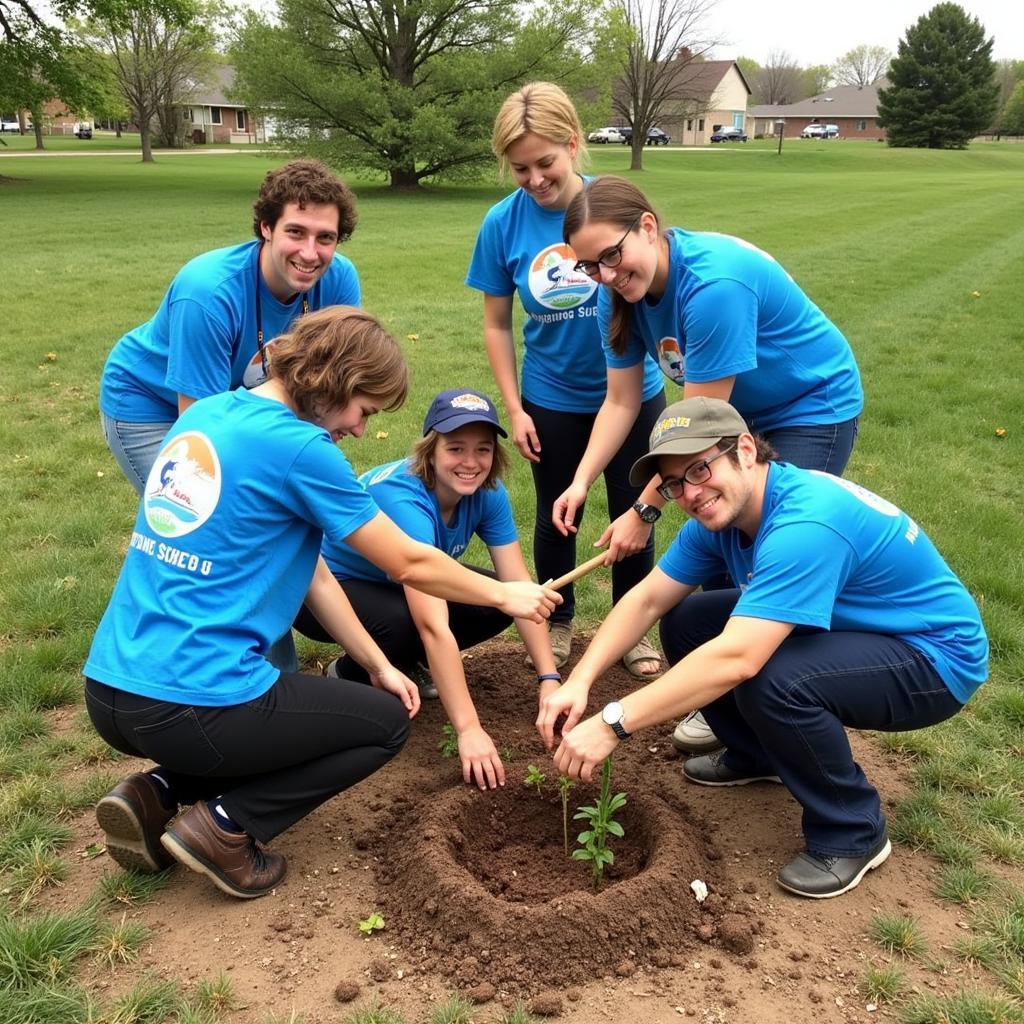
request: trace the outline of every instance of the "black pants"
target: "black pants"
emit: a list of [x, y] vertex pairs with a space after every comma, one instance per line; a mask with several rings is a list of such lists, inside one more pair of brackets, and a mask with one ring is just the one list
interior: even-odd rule
[[[422, 642], [408, 606], [403, 587], [394, 583], [357, 580], [344, 580], [339, 582], [362, 624], [394, 666], [407, 673], [426, 658]], [[509, 616], [491, 607], [448, 602], [449, 626], [461, 651], [502, 633], [513, 621]], [[307, 607], [303, 604], [293, 626], [310, 639], [331, 643], [333, 638], [328, 634]], [[366, 670], [346, 654], [338, 666], [338, 674], [345, 679], [368, 681]], [[494, 574], [486, 570], [466, 566], [493, 578]]]
[[[538, 580], [542, 582], [568, 573], [576, 564], [576, 535], [562, 536], [550, 521], [553, 504], [570, 484], [589, 442], [596, 413], [573, 413], [550, 410], [523, 399], [523, 408], [532, 418], [542, 445], [541, 462], [531, 463], [537, 500], [534, 533], [534, 562]], [[641, 491], [629, 483], [628, 474], [633, 463], [647, 453], [650, 433], [665, 405], [664, 391], [642, 404], [639, 414], [626, 440], [604, 471], [610, 522], [629, 510]], [[612, 604], [616, 602], [652, 570], [654, 563], [654, 530], [646, 546], [641, 552], [612, 565]], [[567, 622], [573, 620], [575, 609], [574, 588], [571, 584], [561, 590], [563, 604], [555, 608], [550, 620]], [[585, 506], [580, 506], [576, 516], [576, 526], [581, 526]]]
[[185, 805], [217, 797], [231, 818], [260, 841], [267, 842], [304, 817], [322, 803], [375, 772], [400, 752], [409, 732], [408, 714], [396, 696], [347, 680], [283, 673], [273, 687], [260, 697], [246, 703], [222, 707], [183, 705], [139, 696], [86, 679], [86, 707], [99, 736], [118, 751], [155, 761], [162, 769], [178, 801]]

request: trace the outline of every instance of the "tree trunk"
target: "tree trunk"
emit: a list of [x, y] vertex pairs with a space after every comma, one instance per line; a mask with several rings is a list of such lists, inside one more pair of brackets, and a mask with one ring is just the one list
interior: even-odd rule
[[145, 127], [140, 127], [140, 132], [142, 152], [142, 162], [154, 162], [151, 140], [151, 134], [149, 129]]
[[399, 168], [392, 168], [390, 172], [390, 187], [394, 190], [412, 191], [420, 188], [419, 180], [416, 174], [415, 167], [411, 165]]
[[44, 150], [42, 130], [42, 108], [31, 110], [32, 115], [35, 140], [35, 150]]
[[643, 155], [644, 143], [642, 138], [638, 139], [639, 134], [634, 130], [630, 143], [631, 149], [631, 157], [630, 170], [640, 171], [643, 170]]
[[115, 120], [115, 136], [118, 140], [122, 137], [122, 133], [121, 124], [120, 120]]

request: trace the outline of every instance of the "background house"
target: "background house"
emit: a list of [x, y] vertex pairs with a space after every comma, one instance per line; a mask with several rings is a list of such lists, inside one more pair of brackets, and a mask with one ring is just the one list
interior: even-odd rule
[[745, 130], [747, 122], [747, 103], [752, 92], [739, 66], [733, 61], [694, 61], [681, 73], [675, 94], [663, 107], [659, 126], [669, 133], [673, 141], [686, 145], [699, 145], [707, 143], [711, 134], [722, 126], [734, 126]]
[[216, 65], [210, 77], [211, 84], [197, 84], [188, 99], [182, 101], [182, 108], [190, 139], [193, 143], [227, 143], [236, 142], [261, 143], [266, 141], [266, 130], [261, 121], [253, 116], [243, 103], [228, 99], [226, 95], [234, 84], [235, 70], [231, 65]]
[[839, 137], [884, 140], [887, 132], [877, 124], [878, 89], [888, 86], [887, 80], [883, 78], [869, 86], [842, 85], [828, 90], [816, 96], [789, 105], [757, 105], [751, 108], [752, 132], [755, 136], [775, 134], [775, 121], [785, 119], [784, 137], [799, 137], [804, 128], [813, 123], [838, 125]]

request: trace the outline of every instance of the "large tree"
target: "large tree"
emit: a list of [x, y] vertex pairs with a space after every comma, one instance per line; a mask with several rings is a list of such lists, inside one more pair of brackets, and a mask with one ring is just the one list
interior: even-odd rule
[[991, 126], [996, 112], [998, 91], [991, 54], [993, 39], [986, 39], [983, 26], [955, 3], [945, 2], [937, 5], [908, 29], [888, 72], [890, 86], [879, 91], [878, 122], [887, 129], [888, 145], [902, 147], [965, 148], [973, 136]]
[[613, 92], [613, 106], [619, 116], [631, 123], [631, 170], [641, 170], [647, 133], [668, 106], [672, 105], [679, 109], [690, 103], [698, 116], [697, 104], [707, 100], [698, 84], [705, 55], [716, 43], [708, 35], [705, 22], [718, 0], [615, 0], [619, 16], [626, 29], [625, 63], [618, 83]]
[[842, 56], [832, 66], [832, 76], [836, 84], [843, 85], [868, 86], [873, 84], [885, 75], [892, 58], [891, 52], [883, 46], [858, 45]]
[[766, 63], [760, 67], [755, 79], [756, 84], [750, 83], [757, 95], [759, 103], [772, 104], [791, 104], [804, 97], [804, 83], [802, 71], [794, 59], [785, 51], [774, 50], [769, 53]]
[[999, 116], [998, 129], [1001, 134], [1016, 136], [1024, 136], [1024, 81], [1018, 82], [1002, 110]]
[[152, 162], [152, 131], [158, 125], [164, 145], [173, 145], [178, 132], [175, 120], [179, 115], [179, 106], [210, 71], [213, 60], [212, 10], [194, 0], [134, 0], [89, 21], [86, 32], [93, 44], [107, 55], [120, 91], [140, 132], [143, 162]]
[[507, 94], [529, 79], [552, 78], [571, 88], [586, 64], [584, 45], [593, 11], [576, 4], [537, 8], [523, 20], [522, 5], [514, 0], [280, 0], [276, 24], [250, 12], [241, 24], [233, 54], [236, 70], [235, 93], [274, 122], [278, 134], [297, 147], [341, 166], [384, 172], [395, 189], [417, 188], [425, 178], [473, 175], [492, 159], [488, 143], [496, 110]]

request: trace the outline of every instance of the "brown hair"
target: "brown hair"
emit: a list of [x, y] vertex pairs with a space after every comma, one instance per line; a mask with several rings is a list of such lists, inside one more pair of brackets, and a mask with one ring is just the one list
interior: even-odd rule
[[[650, 213], [659, 221], [655, 210], [642, 191], [625, 178], [609, 175], [603, 175], [588, 181], [567, 206], [563, 224], [563, 239], [568, 245], [572, 236], [588, 223], [595, 221], [615, 225], [624, 230], [637, 223], [642, 214]], [[620, 355], [624, 353], [628, 342], [631, 321], [630, 306], [616, 291], [610, 289], [612, 305], [608, 342], [613, 352]]]
[[501, 173], [506, 174], [510, 165], [506, 153], [511, 145], [528, 133], [536, 134], [558, 144], [567, 146], [575, 136], [578, 145], [572, 166], [577, 170], [586, 153], [583, 130], [578, 114], [570, 98], [557, 84], [543, 81], [530, 82], [509, 96], [502, 105], [496, 117], [490, 146], [498, 159]]
[[[441, 438], [447, 435], [431, 429], [427, 434], [416, 442], [410, 456], [410, 472], [419, 478], [429, 490], [433, 491], [436, 484], [436, 474], [432, 460], [437, 446]], [[499, 440], [497, 431], [490, 425], [492, 430], [494, 446], [492, 466], [482, 486], [494, 490], [508, 468], [508, 457]]]
[[[752, 434], [756, 447], [756, 462], [762, 464], [779, 459], [779, 455], [771, 443], [760, 434]], [[719, 440], [716, 446], [718, 450], [724, 452], [732, 446], [732, 450], [727, 452], [727, 457], [731, 463], [738, 467], [740, 463], [737, 448], [739, 436], [724, 437]]]
[[359, 308], [344, 306], [330, 306], [301, 317], [290, 332], [277, 338], [269, 349], [269, 376], [282, 384], [298, 412], [305, 418], [315, 419], [327, 410], [346, 406], [357, 392], [380, 403], [382, 409], [396, 410], [407, 397], [409, 382], [408, 368], [399, 345], [373, 315]]
[[254, 204], [253, 230], [257, 238], [262, 238], [261, 223], [274, 227], [288, 203], [297, 203], [301, 210], [310, 204], [333, 205], [338, 209], [338, 244], [349, 240], [355, 228], [357, 217], [354, 194], [328, 167], [319, 161], [305, 159], [292, 161], [278, 168], [267, 171]]

